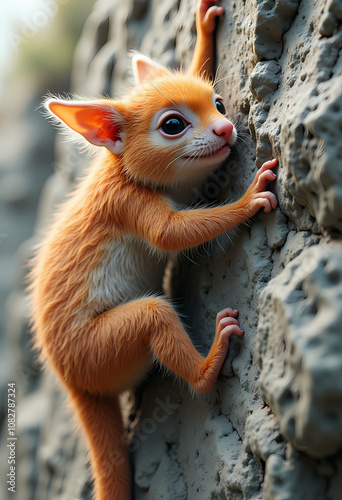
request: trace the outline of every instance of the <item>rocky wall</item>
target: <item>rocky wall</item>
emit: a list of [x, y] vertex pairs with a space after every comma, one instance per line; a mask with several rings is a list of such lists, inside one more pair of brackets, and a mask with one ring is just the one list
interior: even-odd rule
[[[237, 307], [245, 338], [232, 338], [228, 357], [215, 387], [207, 396], [194, 396], [171, 376], [156, 371], [147, 378], [134, 396], [126, 394], [126, 418], [131, 440], [134, 499], [139, 500], [165, 499], [296, 500], [340, 500], [342, 488], [342, 79], [342, 0], [224, 0], [225, 14], [217, 26], [217, 85], [238, 128], [240, 140], [228, 163], [208, 179], [202, 190], [193, 192], [197, 201], [236, 199], [246, 190], [262, 162], [273, 157], [279, 158], [278, 179], [270, 185], [279, 198], [279, 208], [272, 214], [259, 213], [252, 222], [169, 265], [165, 283], [168, 293], [177, 301], [195, 345], [203, 352], [207, 352], [213, 339], [216, 312], [227, 306]], [[195, 0], [128, 0], [99, 0], [88, 20], [75, 57], [73, 87], [77, 94], [93, 96], [106, 93], [116, 95], [132, 83], [128, 50], [138, 49], [166, 65], [189, 64], [195, 40]], [[20, 499], [89, 498], [91, 492], [84, 443], [72, 433], [73, 424], [50, 378], [22, 399], [23, 408], [33, 396], [44, 402], [45, 413], [37, 423], [22, 419], [23, 467], [35, 456], [35, 474], [40, 470], [39, 482], [21, 492]], [[43, 227], [53, 208], [72, 187], [87, 162], [71, 145], [58, 143], [58, 172], [46, 183], [37, 224]], [[39, 446], [26, 444], [35, 427], [40, 437]]]

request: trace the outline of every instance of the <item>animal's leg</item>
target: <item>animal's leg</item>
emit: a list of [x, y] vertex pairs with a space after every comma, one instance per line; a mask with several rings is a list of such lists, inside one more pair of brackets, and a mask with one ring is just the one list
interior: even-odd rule
[[73, 353], [68, 363], [75, 363], [62, 375], [90, 444], [93, 459], [95, 483], [98, 494], [97, 500], [129, 500], [130, 482], [128, 457], [117, 396], [112, 397], [109, 392], [118, 391], [135, 382], [154, 355], [166, 366], [187, 381], [197, 391], [204, 393], [209, 391], [213, 386], [226, 355], [228, 348], [229, 336], [233, 333], [240, 335], [242, 332], [236, 319], [238, 312], [228, 307], [217, 315], [215, 339], [207, 358], [202, 357], [193, 346], [176, 313], [169, 303], [162, 298], [152, 297], [137, 300], [117, 307], [92, 320], [76, 338], [69, 343], [67, 351]]
[[208, 75], [212, 74], [214, 67], [214, 33], [217, 17], [221, 15], [224, 11], [223, 7], [217, 4], [217, 0], [198, 0], [196, 11], [196, 22], [197, 38], [193, 56], [188, 72], [194, 74], [199, 73]]

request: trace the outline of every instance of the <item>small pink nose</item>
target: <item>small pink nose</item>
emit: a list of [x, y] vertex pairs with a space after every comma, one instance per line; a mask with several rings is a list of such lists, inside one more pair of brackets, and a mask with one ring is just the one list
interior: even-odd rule
[[211, 124], [211, 128], [214, 134], [223, 138], [227, 139], [232, 135], [234, 127], [232, 123], [226, 119], [217, 119]]

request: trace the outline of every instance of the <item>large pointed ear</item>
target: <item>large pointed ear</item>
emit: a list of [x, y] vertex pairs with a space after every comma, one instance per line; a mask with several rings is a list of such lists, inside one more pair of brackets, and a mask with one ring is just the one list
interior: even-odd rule
[[167, 68], [157, 63], [148, 57], [141, 54], [135, 54], [132, 59], [132, 64], [133, 72], [136, 84], [141, 84], [146, 81], [156, 76], [165, 75], [170, 73]]
[[56, 99], [48, 99], [44, 104], [46, 109], [71, 129], [80, 134], [90, 143], [97, 146], [103, 146], [116, 154], [123, 154], [122, 130], [123, 119], [118, 109], [115, 107], [114, 102], [106, 101], [71, 101]]

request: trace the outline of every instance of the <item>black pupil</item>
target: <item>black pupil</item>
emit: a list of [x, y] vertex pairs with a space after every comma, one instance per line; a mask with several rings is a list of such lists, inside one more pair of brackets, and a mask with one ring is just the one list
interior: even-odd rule
[[166, 118], [164, 122], [162, 123], [161, 127], [164, 132], [169, 135], [176, 135], [183, 131], [185, 129], [185, 125], [183, 121], [183, 120], [176, 116], [173, 116]]
[[220, 101], [216, 101], [216, 107], [219, 112], [224, 115], [226, 114], [226, 111], [224, 106], [222, 102]]

